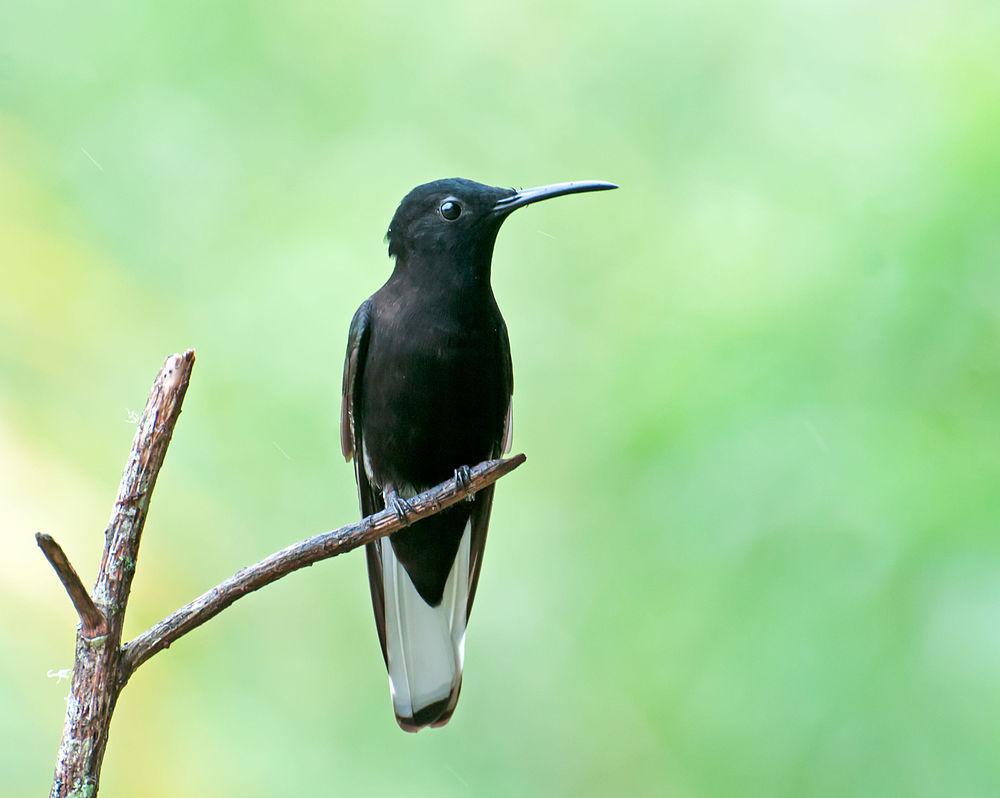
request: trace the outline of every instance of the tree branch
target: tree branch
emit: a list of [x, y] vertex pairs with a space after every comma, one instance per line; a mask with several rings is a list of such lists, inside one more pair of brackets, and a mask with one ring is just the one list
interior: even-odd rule
[[92, 798], [96, 795], [113, 710], [129, 673], [122, 667], [120, 639], [141, 536], [151, 495], [180, 411], [194, 362], [194, 351], [168, 357], [155, 380], [135, 434], [114, 507], [105, 535], [105, 545], [94, 591], [94, 602], [106, 621], [106, 634], [94, 637], [87, 636], [82, 625], [77, 634], [73, 676], [50, 798]]
[[349, 525], [302, 540], [242, 570], [122, 646], [121, 635], [143, 527], [155, 483], [178, 418], [194, 363], [194, 351], [169, 357], [157, 377], [138, 426], [105, 537], [105, 545], [92, 599], [59, 545], [49, 535], [37, 534], [36, 541], [63, 583], [82, 621], [77, 633], [73, 676], [50, 798], [96, 798], [101, 768], [116, 700], [133, 672], [145, 661], [224, 610], [240, 598], [302, 568], [391, 534], [410, 523], [435, 514], [494, 482], [526, 461], [523, 453], [506, 460], [486, 461], [472, 468], [467, 480], [450, 479], [408, 501], [411, 509], [404, 520], [388, 509]]
[[525, 462], [525, 455], [520, 454], [511, 458], [486, 461], [472, 468], [467, 486], [452, 478], [409, 500], [411, 509], [405, 522], [391, 510], [385, 510], [359, 521], [332, 531], [322, 533], [293, 544], [242, 570], [178, 610], [124, 646], [125, 667], [130, 672], [184, 635], [206, 622], [243, 597], [302, 568], [349, 551], [397, 531], [408, 524], [439, 512], [491, 484]]
[[62, 548], [51, 536], [43, 533], [36, 533], [36, 542], [62, 583], [76, 610], [82, 625], [81, 631], [84, 637], [91, 639], [107, 634], [107, 623], [105, 617], [96, 606]]
[[193, 349], [169, 358], [155, 381], [137, 430], [119, 489], [112, 516], [105, 534], [106, 542], [94, 592], [95, 603], [105, 607], [109, 620], [119, 636], [137, 560], [140, 540], [152, 492], [176, 423], [179, 416], [195, 359]]

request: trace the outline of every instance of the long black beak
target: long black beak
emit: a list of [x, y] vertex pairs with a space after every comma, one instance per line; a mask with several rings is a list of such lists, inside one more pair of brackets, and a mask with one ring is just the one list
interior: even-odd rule
[[494, 205], [493, 212], [502, 215], [529, 204], [548, 199], [569, 194], [614, 189], [619, 187], [615, 184], [604, 181], [592, 180], [588, 181], [577, 181], [560, 183], [521, 190], [510, 196], [500, 200]]

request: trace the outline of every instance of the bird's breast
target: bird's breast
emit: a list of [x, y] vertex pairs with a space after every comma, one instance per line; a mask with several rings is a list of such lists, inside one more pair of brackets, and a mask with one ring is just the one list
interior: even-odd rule
[[392, 481], [425, 488], [447, 477], [460, 465], [472, 465], [491, 456], [501, 436], [506, 406], [503, 385], [503, 371], [506, 355], [500, 350], [499, 319], [487, 310], [471, 321], [438, 311], [400, 313], [375, 319], [362, 382], [362, 425], [367, 454], [377, 482]]

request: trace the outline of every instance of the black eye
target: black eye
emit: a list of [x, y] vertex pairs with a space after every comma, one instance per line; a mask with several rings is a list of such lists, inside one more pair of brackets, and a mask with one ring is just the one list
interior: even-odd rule
[[441, 216], [448, 221], [453, 221], [459, 218], [462, 212], [462, 209], [458, 202], [449, 199], [443, 202], [439, 209]]

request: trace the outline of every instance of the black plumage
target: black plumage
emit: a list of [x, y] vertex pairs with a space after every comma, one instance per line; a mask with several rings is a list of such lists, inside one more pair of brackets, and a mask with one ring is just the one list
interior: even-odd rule
[[[501, 225], [513, 209], [551, 196], [611, 188], [613, 184], [591, 181], [517, 191], [455, 178], [417, 186], [401, 201], [386, 236], [395, 267], [388, 281], [358, 309], [351, 324], [344, 373], [341, 424], [344, 457], [354, 460], [362, 513], [368, 515], [388, 505], [405, 515], [407, 498], [450, 477], [456, 470], [502, 454], [509, 431], [513, 375], [507, 330], [491, 289], [490, 272], [494, 244]], [[366, 547], [374, 612], [399, 724], [408, 731], [447, 722], [453, 712], [461, 684], [465, 624], [472, 606], [482, 560], [493, 497], [492, 485], [476, 496]]]

